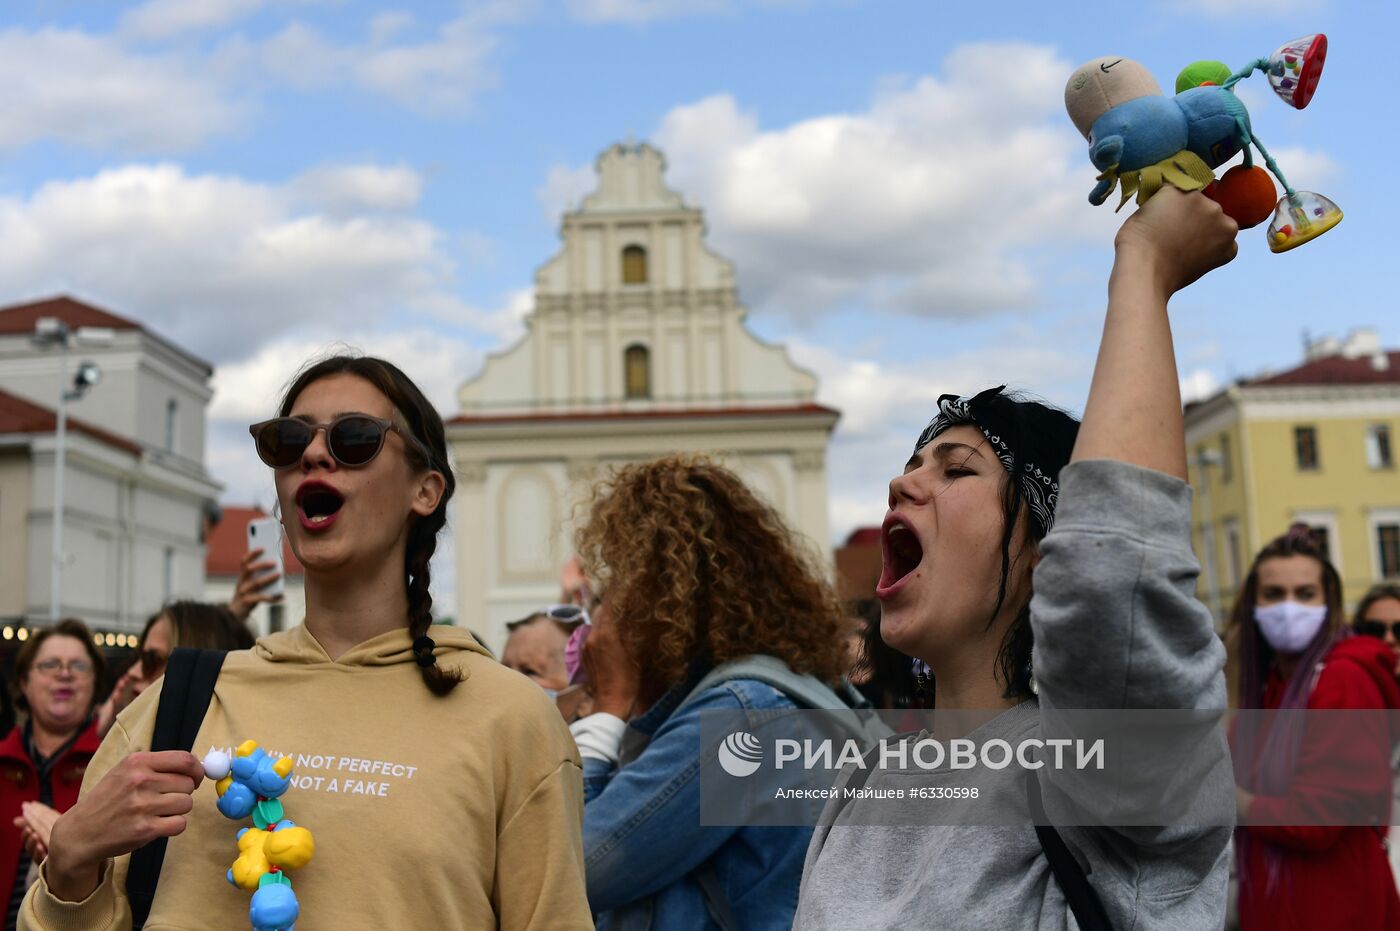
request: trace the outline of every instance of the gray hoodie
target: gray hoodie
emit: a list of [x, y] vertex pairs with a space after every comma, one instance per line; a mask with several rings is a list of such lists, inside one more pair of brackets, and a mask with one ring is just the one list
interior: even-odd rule
[[[1224, 709], [1224, 651], [1205, 608], [1193, 595], [1198, 566], [1190, 547], [1190, 488], [1178, 478], [1106, 459], [1077, 463], [1063, 469], [1055, 528], [1042, 542], [1031, 608], [1040, 709]], [[1078, 927], [1031, 826], [930, 826], [911, 808], [907, 824], [891, 826], [889, 802], [835, 798], [828, 804], [810, 842], [794, 929], [1072, 929]], [[1162, 828], [1060, 827], [1060, 832], [1086, 871], [1115, 929], [1220, 929], [1225, 919], [1229, 826], [1178, 826]], [[973, 738], [1032, 736], [1041, 719], [1033, 703], [1023, 703], [981, 726]], [[1233, 807], [1233, 779], [1229, 765], [1220, 758], [1190, 776], [1192, 789]], [[1087, 777], [1049, 776], [1040, 772], [1049, 813], [1096, 790]], [[1132, 784], [1137, 798], [1114, 796], [1115, 809], [1148, 808], [1181, 782], [1179, 771]], [[937, 783], [937, 773], [874, 769], [866, 785], [872, 789], [906, 787], [913, 778]]]

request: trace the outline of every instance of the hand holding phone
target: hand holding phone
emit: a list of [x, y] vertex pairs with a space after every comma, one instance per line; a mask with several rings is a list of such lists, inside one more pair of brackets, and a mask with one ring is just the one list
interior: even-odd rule
[[258, 603], [280, 601], [284, 593], [284, 573], [283, 550], [280, 524], [273, 518], [260, 518], [249, 522], [247, 529], [247, 549], [242, 561], [239, 578], [229, 608], [240, 619], [245, 620]]

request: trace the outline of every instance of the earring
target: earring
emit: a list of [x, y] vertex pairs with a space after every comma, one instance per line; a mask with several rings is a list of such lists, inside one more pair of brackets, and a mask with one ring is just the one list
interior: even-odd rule
[[1038, 696], [1038, 684], [1034, 676], [1032, 660], [1028, 659], [1026, 666], [1026, 675], [1030, 692], [1034, 696]]

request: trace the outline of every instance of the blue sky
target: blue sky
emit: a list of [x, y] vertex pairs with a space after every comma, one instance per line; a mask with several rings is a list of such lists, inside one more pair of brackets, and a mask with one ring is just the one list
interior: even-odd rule
[[0, 15], [0, 302], [69, 291], [137, 318], [219, 365], [208, 451], [230, 501], [270, 500], [270, 486], [240, 434], [307, 355], [337, 339], [411, 362], [444, 413], [483, 355], [518, 337], [534, 270], [556, 250], [559, 213], [589, 189], [595, 155], [630, 134], [667, 152], [671, 185], [706, 210], [712, 246], [735, 262], [751, 326], [823, 376], [822, 398], [846, 411], [831, 453], [833, 535], [880, 518], [885, 483], [942, 391], [971, 391], [1002, 379], [1078, 410], [1087, 390], [1117, 218], [1084, 200], [1096, 174], [1062, 107], [1063, 82], [1076, 64], [1105, 53], [1139, 59], [1169, 88], [1178, 69], [1197, 57], [1240, 65], [1303, 33], [1327, 32], [1332, 46], [1320, 90], [1309, 109], [1295, 113], [1274, 98], [1260, 75], [1242, 85], [1255, 127], [1296, 187], [1328, 193], [1348, 214], [1339, 229], [1294, 253], [1271, 255], [1260, 228], [1243, 233], [1240, 259], [1176, 300], [1173, 312], [1183, 379], [1192, 391], [1299, 359], [1303, 330], [1319, 335], [1376, 325], [1386, 345], [1400, 344], [1390, 285], [1393, 210], [1376, 204], [1388, 186], [1381, 156], [1398, 148], [1386, 70], [1400, 16], [1385, 2], [1145, 1], [1129, 9], [1036, 3], [956, 4], [906, 0], [539, 0], [379, 4], [332, 0], [152, 0], [142, 3], [12, 0]]

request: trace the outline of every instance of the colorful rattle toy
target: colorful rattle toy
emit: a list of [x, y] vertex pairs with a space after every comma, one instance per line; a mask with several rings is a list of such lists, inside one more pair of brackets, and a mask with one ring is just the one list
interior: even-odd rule
[[304, 866], [314, 856], [314, 841], [310, 831], [285, 819], [280, 796], [290, 787], [294, 763], [287, 757], [275, 761], [251, 739], [238, 747], [233, 758], [221, 751], [211, 751], [202, 761], [205, 774], [216, 781], [219, 811], [229, 819], [239, 821], [252, 816], [254, 828], [243, 827], [237, 834], [239, 856], [227, 873], [228, 882], [253, 894], [248, 915], [255, 931], [289, 931], [299, 914], [299, 905], [286, 872]]
[[[1121, 208], [1135, 192], [1140, 206], [1166, 183], [1185, 191], [1203, 191], [1244, 229], [1273, 216], [1267, 235], [1271, 251], [1284, 252], [1324, 234], [1342, 220], [1342, 211], [1324, 195], [1291, 188], [1277, 164], [1252, 131], [1249, 114], [1232, 88], [1256, 70], [1265, 72], [1276, 94], [1295, 109], [1305, 108], [1314, 94], [1327, 55], [1327, 37], [1318, 34], [1291, 41], [1266, 59], [1259, 59], [1234, 72], [1222, 62], [1199, 61], [1187, 66], [1177, 78], [1175, 97], [1165, 97], [1153, 77], [1140, 63], [1112, 55], [1088, 62], [1073, 73], [1065, 89], [1066, 108], [1073, 122], [1089, 143], [1091, 163], [1102, 172], [1088, 198], [1093, 205], [1102, 204], [1121, 181]], [[1268, 168], [1286, 193], [1274, 203], [1276, 192], [1268, 173], [1254, 165], [1251, 146], [1258, 149]], [[1213, 170], [1243, 150], [1244, 160], [1216, 181]]]

